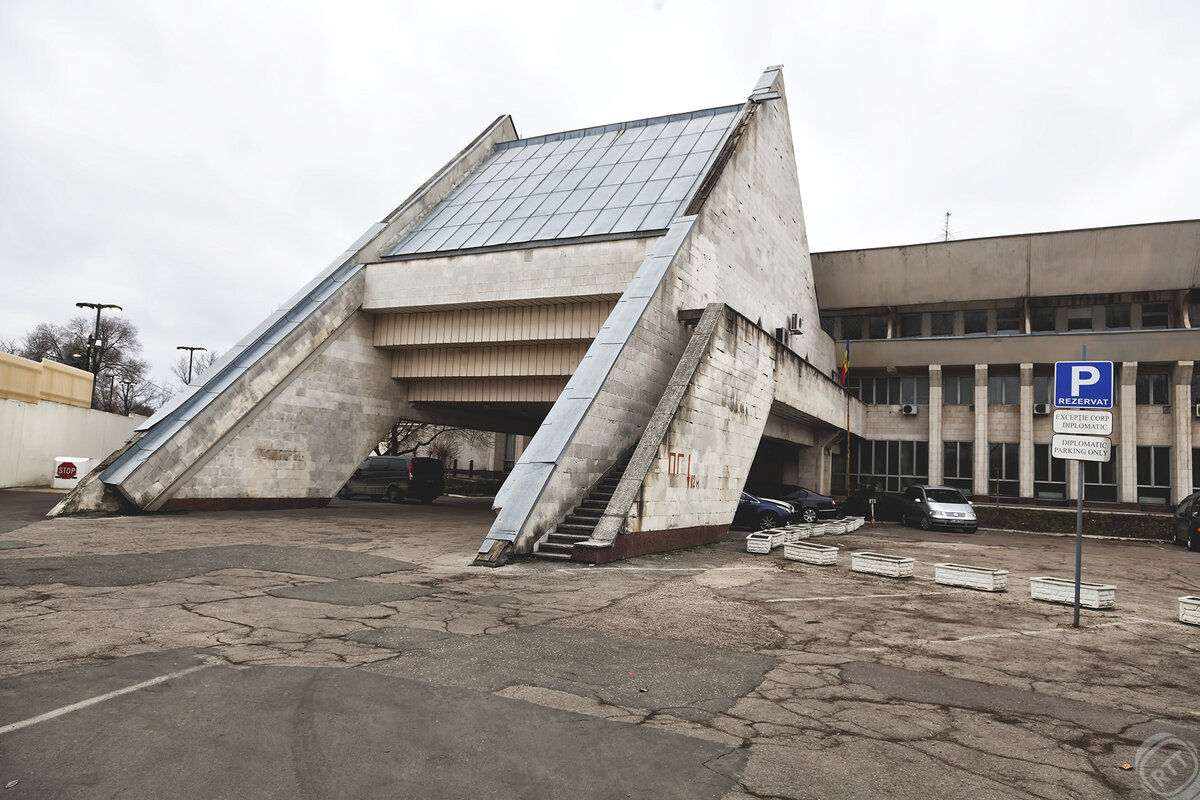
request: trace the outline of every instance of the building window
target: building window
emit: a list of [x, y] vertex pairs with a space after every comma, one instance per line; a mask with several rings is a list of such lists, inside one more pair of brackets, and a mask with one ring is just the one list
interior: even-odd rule
[[964, 325], [964, 335], [981, 335], [987, 333], [987, 311], [967, 311], [963, 313]]
[[1061, 500], [1066, 498], [1066, 460], [1052, 457], [1050, 444], [1034, 444], [1034, 493], [1036, 498]]
[[1084, 500], [1098, 502], [1117, 502], [1118, 496], [1117, 470], [1118, 458], [1118, 448], [1115, 444], [1111, 449], [1111, 456], [1108, 462], [1084, 461], [1081, 465], [1084, 471]]
[[905, 376], [901, 377], [881, 376], [879, 377], [863, 377], [849, 380], [848, 389], [863, 402], [870, 405], [891, 405], [908, 404], [927, 405], [929, 401], [929, 384], [927, 376]]
[[931, 336], [954, 336], [954, 312], [935, 312], [931, 314]]
[[1019, 443], [995, 443], [989, 445], [989, 491], [992, 495], [1002, 497], [1019, 497]]
[[989, 405], [1020, 405], [1019, 376], [990, 375], [988, 381], [988, 399]]
[[1192, 492], [1200, 492], [1200, 448], [1192, 448], [1192, 467], [1193, 483]]
[[1007, 308], [997, 310], [996, 315], [996, 330], [997, 334], [1009, 334], [1021, 332], [1021, 314], [1019, 309]]
[[888, 334], [888, 319], [887, 315], [872, 315], [868, 317], [868, 339], [886, 339]]
[[820, 324], [823, 331], [832, 338], [836, 338], [835, 333], [835, 318], [831, 317], [821, 317]]
[[974, 405], [974, 386], [973, 375], [967, 375], [945, 375], [943, 379], [943, 405]]
[[904, 404], [929, 405], [929, 381], [927, 376], [905, 376], [901, 378], [900, 395], [900, 402]]
[[1053, 387], [1054, 381], [1052, 375], [1035, 375], [1033, 379], [1033, 403], [1040, 404], [1053, 405]]
[[1190, 299], [1188, 303], [1190, 327], [1194, 328], [1200, 328], [1200, 298]]
[[879, 490], [894, 492], [901, 491], [911, 485], [928, 483], [928, 443], [923, 441], [871, 441], [858, 439], [851, 444], [851, 480], [861, 487], [873, 487]]
[[1056, 330], [1056, 308], [1032, 308], [1030, 314], [1030, 326], [1032, 332], [1052, 332]]
[[1137, 478], [1138, 484], [1137, 503], [1165, 505], [1170, 503], [1171, 478], [1170, 473], [1170, 447], [1156, 446], [1138, 446], [1137, 451]]
[[863, 318], [859, 315], [849, 315], [841, 317], [841, 334], [843, 339], [848, 340], [858, 340], [862, 339], [863, 325]]
[[958, 489], [968, 495], [973, 495], [973, 472], [974, 466], [972, 442], [943, 442], [944, 484]]
[[1131, 327], [1131, 308], [1129, 304], [1114, 304], [1105, 306], [1106, 329], [1127, 329]]
[[921, 336], [922, 330], [922, 314], [901, 314], [899, 318], [899, 326], [900, 330], [899, 335], [902, 338], [912, 338]]
[[1150, 373], [1138, 372], [1135, 381], [1135, 396], [1137, 405], [1170, 405], [1170, 387], [1169, 376], [1165, 373]]
[[1200, 405], [1200, 370], [1193, 373], [1191, 381], [1191, 403], [1193, 406]]
[[1167, 328], [1169, 324], [1168, 304], [1165, 302], [1159, 302], [1155, 303], [1146, 303], [1142, 304], [1142, 313], [1141, 328]]
[[1092, 320], [1092, 306], [1084, 306], [1082, 307], [1072, 307], [1067, 309], [1067, 331], [1084, 330], [1092, 330], [1093, 325]]

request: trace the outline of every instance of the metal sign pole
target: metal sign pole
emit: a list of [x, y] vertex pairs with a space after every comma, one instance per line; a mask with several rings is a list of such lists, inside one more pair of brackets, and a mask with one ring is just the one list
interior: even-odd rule
[[[1077, 496], [1076, 540], [1075, 557], [1075, 584], [1074, 607], [1073, 627], [1078, 629], [1080, 622], [1081, 590], [1081, 553], [1083, 520], [1082, 518], [1084, 480], [1084, 466], [1082, 460], [1076, 460], [1078, 471]], [[1086, 361], [1086, 346], [1082, 346], [1080, 361]]]

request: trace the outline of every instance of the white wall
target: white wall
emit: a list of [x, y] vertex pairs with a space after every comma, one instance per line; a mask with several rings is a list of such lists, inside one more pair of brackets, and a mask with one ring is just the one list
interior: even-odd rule
[[33, 404], [0, 398], [0, 488], [51, 485], [56, 457], [90, 458], [89, 470], [127, 441], [145, 417], [120, 415], [48, 402]]

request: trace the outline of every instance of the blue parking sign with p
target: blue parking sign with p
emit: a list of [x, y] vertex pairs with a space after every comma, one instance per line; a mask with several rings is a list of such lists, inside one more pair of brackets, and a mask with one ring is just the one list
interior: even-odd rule
[[1061, 361], [1055, 363], [1054, 406], [1061, 408], [1082, 408], [1109, 409], [1113, 407], [1113, 367], [1110, 361]]

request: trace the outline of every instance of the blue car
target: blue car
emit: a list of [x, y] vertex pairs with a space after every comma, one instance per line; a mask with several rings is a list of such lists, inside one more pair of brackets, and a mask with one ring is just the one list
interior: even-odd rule
[[734, 519], [735, 523], [750, 524], [758, 530], [765, 530], [787, 524], [792, 521], [795, 514], [795, 508], [790, 504], [782, 501], [754, 496], [746, 492], [742, 492]]

